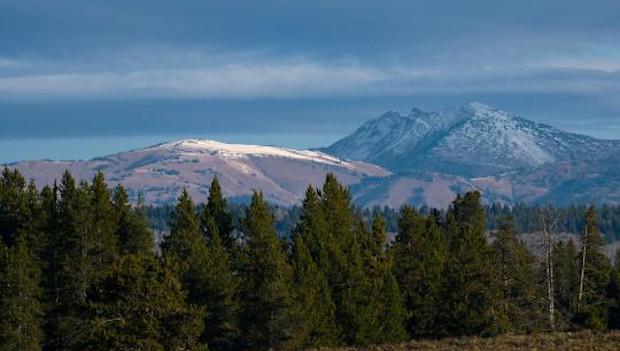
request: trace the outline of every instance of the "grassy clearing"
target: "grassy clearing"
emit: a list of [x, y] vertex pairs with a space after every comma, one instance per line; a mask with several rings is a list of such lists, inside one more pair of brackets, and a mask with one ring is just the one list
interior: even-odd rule
[[620, 350], [620, 332], [598, 333], [585, 331], [573, 333], [554, 333], [527, 335], [506, 335], [490, 338], [479, 338], [475, 337], [446, 339], [435, 341], [415, 341], [393, 345], [372, 346], [363, 348], [351, 348], [321, 349], [321, 351], [405, 351], [430, 350], [434, 351], [453, 350], [487, 351], [518, 350], [538, 350], [542, 351], [553, 350], [569, 350], [582, 351], [593, 350], [602, 351]]

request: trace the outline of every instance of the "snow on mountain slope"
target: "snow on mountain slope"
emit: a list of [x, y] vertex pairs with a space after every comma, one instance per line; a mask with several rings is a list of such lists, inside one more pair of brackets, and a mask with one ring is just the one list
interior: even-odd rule
[[454, 107], [434, 112], [426, 112], [416, 109], [406, 116], [391, 112], [368, 122], [349, 136], [324, 149], [325, 152], [345, 158], [362, 160], [376, 163], [394, 171], [410, 170], [440, 172], [468, 176], [484, 176], [525, 169], [533, 169], [549, 163], [570, 161], [585, 157], [589, 158], [606, 157], [611, 153], [620, 150], [620, 142], [596, 139], [586, 136], [564, 132], [553, 127], [528, 120], [480, 103], [471, 103], [460, 107]]
[[345, 184], [355, 184], [367, 177], [382, 177], [391, 174], [380, 167], [357, 161], [345, 161], [318, 151], [297, 150], [270, 146], [228, 144], [202, 139], [190, 139], [161, 144], [143, 149], [128, 151], [86, 161], [32, 161], [16, 163], [10, 166], [18, 169], [28, 178], [34, 179], [38, 185], [50, 184], [68, 168], [77, 179], [90, 179], [96, 171], [102, 170], [112, 185], [122, 183], [135, 198], [141, 192], [148, 203], [169, 203], [174, 201], [180, 190], [184, 187], [188, 189], [196, 201], [204, 201], [208, 195], [208, 187], [213, 177], [218, 176], [225, 193], [229, 196], [243, 200], [254, 190], [261, 190], [269, 201], [280, 204], [292, 204], [300, 201], [308, 185], [320, 186], [328, 172], [336, 174]]
[[179, 156], [191, 157], [208, 153], [226, 158], [231, 158], [236, 159], [252, 157], [268, 157], [285, 158], [304, 161], [322, 163], [329, 165], [343, 167], [353, 169], [357, 167], [354, 163], [344, 161], [336, 157], [318, 151], [302, 150], [271, 146], [254, 145], [244, 144], [231, 144], [205, 139], [188, 139], [186, 140], [176, 141], [153, 146], [144, 150], [168, 150]]

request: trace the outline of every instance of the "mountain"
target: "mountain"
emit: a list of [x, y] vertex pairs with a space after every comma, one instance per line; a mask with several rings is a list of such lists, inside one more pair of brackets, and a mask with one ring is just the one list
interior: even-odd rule
[[415, 108], [406, 116], [393, 111], [366, 123], [352, 134], [326, 148], [314, 151], [255, 145], [227, 144], [209, 140], [193, 139], [171, 142], [84, 161], [27, 161], [10, 165], [40, 185], [51, 184], [66, 168], [79, 179], [90, 179], [97, 170], [103, 171], [111, 184], [123, 183], [135, 200], [141, 192], [146, 202], [156, 204], [173, 202], [182, 187], [188, 188], [196, 201], [205, 201], [211, 179], [216, 175], [220, 178], [224, 191], [235, 200], [244, 201], [253, 189], [261, 190], [270, 202], [287, 205], [299, 202], [309, 184], [320, 187], [327, 172], [332, 172], [344, 183], [350, 186], [352, 195], [359, 205], [398, 207], [405, 203], [445, 208], [458, 194], [473, 189], [481, 190], [487, 202], [513, 203], [520, 202], [530, 203], [579, 204], [601, 203], [620, 204], [620, 141], [606, 140], [565, 132], [551, 126], [534, 122], [480, 103], [472, 103], [428, 113]]
[[392, 176], [369, 180], [353, 186], [357, 201], [364, 206], [383, 205], [398, 206], [404, 202], [446, 207], [457, 193], [476, 188], [483, 192], [486, 200], [508, 203], [523, 202], [549, 202], [558, 204], [581, 203], [620, 203], [620, 141], [599, 139], [563, 131], [548, 125], [537, 123], [480, 103], [470, 103], [429, 113], [415, 108], [407, 116], [392, 111], [364, 124], [352, 134], [321, 150], [339, 157], [375, 163], [393, 172]]
[[480, 103], [472, 103], [429, 113], [415, 108], [406, 116], [392, 111], [366, 123], [349, 136], [322, 150], [328, 153], [347, 159], [361, 160], [383, 166], [395, 172], [420, 170], [472, 177], [496, 175], [514, 171], [526, 171], [536, 169], [546, 164], [561, 162], [574, 162], [585, 159], [601, 160], [611, 156], [620, 150], [620, 141], [608, 141], [562, 131], [551, 126], [534, 122]]
[[380, 167], [357, 161], [344, 161], [336, 157], [317, 151], [298, 150], [269, 146], [229, 144], [209, 140], [191, 139], [166, 143], [142, 149], [119, 153], [86, 161], [31, 161], [15, 163], [9, 166], [19, 170], [26, 178], [33, 179], [38, 185], [51, 184], [67, 169], [78, 179], [89, 179], [100, 169], [112, 185], [120, 183], [127, 187], [134, 200], [140, 192], [147, 203], [157, 204], [173, 202], [182, 188], [186, 187], [196, 201], [205, 201], [212, 178], [217, 175], [226, 195], [243, 202], [254, 189], [261, 190], [270, 202], [287, 205], [299, 202], [309, 184], [321, 186], [327, 172], [332, 172], [347, 185], [358, 183], [367, 177], [384, 177], [391, 173]]

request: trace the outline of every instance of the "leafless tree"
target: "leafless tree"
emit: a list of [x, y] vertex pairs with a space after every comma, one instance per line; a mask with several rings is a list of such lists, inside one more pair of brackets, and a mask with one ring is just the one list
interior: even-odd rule
[[539, 214], [542, 227], [545, 271], [546, 279], [547, 301], [547, 309], [549, 326], [551, 330], [555, 330], [556, 326], [555, 315], [556, 315], [555, 298], [554, 267], [552, 253], [554, 245], [554, 237], [557, 226], [561, 216], [560, 212], [556, 210], [550, 205], [541, 209]]

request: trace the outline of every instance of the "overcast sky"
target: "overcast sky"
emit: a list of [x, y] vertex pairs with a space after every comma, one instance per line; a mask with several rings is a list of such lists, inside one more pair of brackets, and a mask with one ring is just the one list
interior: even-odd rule
[[[253, 134], [300, 133], [337, 136], [349, 132], [364, 121], [391, 109], [406, 112], [414, 106], [428, 110], [475, 101], [484, 102], [529, 118], [569, 130], [607, 138], [620, 137], [620, 1], [525, 0], [515, 1], [414, 1], [314, 0], [310, 1], [108, 0], [0, 0], [0, 139], [82, 136]], [[274, 141], [292, 146], [326, 142], [318, 136], [314, 139], [281, 138]]]

